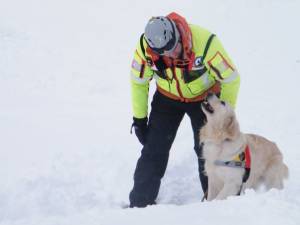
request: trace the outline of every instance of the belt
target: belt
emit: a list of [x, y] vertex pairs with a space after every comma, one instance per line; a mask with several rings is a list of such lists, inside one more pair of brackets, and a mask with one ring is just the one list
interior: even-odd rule
[[163, 89], [157, 85], [157, 89], [160, 93], [169, 98], [174, 100], [183, 102], [187, 103], [194, 102], [202, 101], [207, 97], [208, 93], [212, 93], [219, 94], [221, 90], [221, 87], [219, 82], [216, 82], [213, 86], [203, 92], [203, 93], [198, 96], [191, 98], [185, 98], [177, 96]]

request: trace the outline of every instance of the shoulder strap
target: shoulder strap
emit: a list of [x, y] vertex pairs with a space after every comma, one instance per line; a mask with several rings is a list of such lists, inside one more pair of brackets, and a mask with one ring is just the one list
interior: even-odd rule
[[[165, 62], [164, 64], [163, 57], [161, 56], [159, 56], [159, 59], [154, 62], [152, 61], [154, 63], [158, 70], [157, 75], [164, 79], [167, 79], [166, 70], [165, 72], [166, 67]], [[145, 57], [147, 61], [147, 63], [149, 59], [146, 56], [145, 52], [145, 48], [143, 42], [144, 33], [143, 33], [140, 38], [140, 46], [144, 57]]]
[[145, 46], [144, 48], [143, 41], [144, 33], [143, 33], [140, 38], [140, 44], [143, 55], [145, 58]]
[[204, 60], [207, 54], [209, 48], [213, 39], [215, 36], [215, 34], [211, 34], [210, 37], [209, 37], [207, 42], [203, 53], [203, 57], [202, 60]]

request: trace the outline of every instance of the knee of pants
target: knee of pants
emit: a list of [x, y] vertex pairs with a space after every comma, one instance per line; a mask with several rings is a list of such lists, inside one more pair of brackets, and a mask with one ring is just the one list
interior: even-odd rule
[[168, 154], [159, 154], [143, 153], [138, 161], [138, 162], [134, 177], [136, 181], [141, 180], [149, 180], [158, 179], [162, 178], [166, 169], [167, 164], [168, 160]]
[[[163, 131], [165, 132], [157, 131], [157, 129], [152, 129], [150, 128], [148, 132], [147, 141], [142, 151], [144, 152], [148, 152], [150, 154], [168, 154], [170, 150], [176, 135], [177, 134], [172, 131], [173, 132], [169, 132]], [[159, 128], [162, 129], [164, 128]]]

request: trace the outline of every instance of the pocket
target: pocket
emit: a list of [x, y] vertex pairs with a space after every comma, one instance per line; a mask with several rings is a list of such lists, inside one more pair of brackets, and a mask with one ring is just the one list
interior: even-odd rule
[[187, 86], [189, 90], [192, 95], [196, 95], [197, 96], [201, 94], [206, 90], [212, 85], [212, 82], [207, 71], [195, 80], [187, 84]]
[[202, 67], [204, 68], [198, 69], [187, 71], [183, 71], [184, 80], [188, 85], [188, 83], [192, 82], [200, 77], [207, 71], [206, 67]]
[[203, 90], [203, 86], [200, 78], [197, 79], [187, 84], [188, 90], [189, 90], [191, 94], [196, 96], [200, 94]]

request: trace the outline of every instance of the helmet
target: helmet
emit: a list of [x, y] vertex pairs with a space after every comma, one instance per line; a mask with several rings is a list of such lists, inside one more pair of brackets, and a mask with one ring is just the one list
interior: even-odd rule
[[162, 55], [166, 52], [169, 52], [173, 51], [177, 44], [179, 40], [179, 32], [174, 22], [170, 19], [166, 17], [161, 16], [159, 17], [154, 17], [150, 19], [145, 28], [144, 36], [147, 43], [153, 51], [157, 52], [158, 54]]

